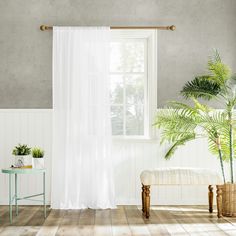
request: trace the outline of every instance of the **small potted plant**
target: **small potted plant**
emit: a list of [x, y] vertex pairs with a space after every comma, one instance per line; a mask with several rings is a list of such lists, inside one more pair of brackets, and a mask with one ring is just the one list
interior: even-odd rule
[[31, 153], [31, 148], [24, 144], [23, 145], [19, 144], [18, 146], [15, 146], [12, 152], [15, 158], [14, 166], [17, 167], [32, 168], [32, 159], [30, 155]]
[[42, 148], [36, 147], [32, 149], [33, 164], [33, 168], [40, 169], [44, 168], [44, 150], [40, 149]]

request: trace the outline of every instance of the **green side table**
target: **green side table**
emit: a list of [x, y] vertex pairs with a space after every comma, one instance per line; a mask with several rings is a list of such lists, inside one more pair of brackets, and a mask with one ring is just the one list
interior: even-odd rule
[[[9, 213], [10, 223], [12, 223], [12, 207], [14, 200], [15, 202], [15, 207], [16, 217], [18, 214], [18, 201], [21, 200], [28, 199], [26, 200], [37, 201], [43, 203], [44, 209], [44, 218], [46, 218], [46, 212], [45, 193], [45, 176], [46, 170], [44, 169], [36, 169], [32, 168], [32, 169], [9, 168], [7, 169], [2, 169], [2, 173], [10, 175], [9, 176]], [[17, 175], [20, 174], [43, 174], [43, 193], [36, 194], [29, 196], [22, 197], [18, 197], [17, 192], [18, 185], [17, 180]], [[12, 175], [15, 175], [15, 193], [13, 196], [12, 193]], [[43, 198], [43, 200], [30, 199], [36, 197], [38, 196], [42, 196]]]

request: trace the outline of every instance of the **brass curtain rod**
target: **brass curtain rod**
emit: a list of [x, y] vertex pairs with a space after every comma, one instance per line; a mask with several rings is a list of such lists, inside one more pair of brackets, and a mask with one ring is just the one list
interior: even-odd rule
[[[111, 26], [110, 29], [152, 29], [165, 30], [169, 30], [174, 31], [176, 28], [176, 26], [172, 25], [170, 26]], [[52, 30], [53, 28], [53, 26], [41, 25], [40, 28], [40, 30], [44, 31], [48, 30]]]

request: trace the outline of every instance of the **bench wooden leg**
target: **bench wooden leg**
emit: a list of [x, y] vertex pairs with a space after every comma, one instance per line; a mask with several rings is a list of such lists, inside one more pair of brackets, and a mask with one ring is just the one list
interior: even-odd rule
[[142, 199], [142, 211], [144, 215], [146, 211], [145, 208], [145, 187], [142, 183], [142, 191], [141, 195]]
[[209, 212], [212, 213], [213, 211], [213, 186], [211, 185], [209, 185], [208, 188], [209, 191], [208, 192], [209, 208]]
[[145, 200], [144, 198], [145, 204], [144, 211], [145, 211], [144, 213], [146, 218], [148, 219], [150, 215], [150, 185], [146, 185], [145, 187], [144, 185], [145, 196]]
[[218, 218], [221, 218], [222, 216], [222, 187], [224, 187], [220, 185], [216, 185], [217, 191], [216, 190], [217, 194], [217, 214]]

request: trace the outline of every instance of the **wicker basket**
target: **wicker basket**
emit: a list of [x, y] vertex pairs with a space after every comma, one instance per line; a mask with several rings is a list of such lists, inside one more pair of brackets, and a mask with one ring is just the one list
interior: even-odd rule
[[236, 216], [236, 184], [232, 184], [228, 183], [222, 186], [222, 215], [224, 216], [228, 216], [233, 217], [231, 216]]

